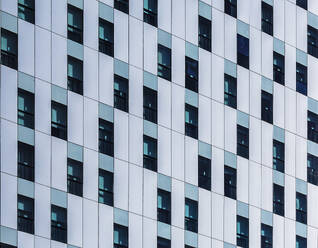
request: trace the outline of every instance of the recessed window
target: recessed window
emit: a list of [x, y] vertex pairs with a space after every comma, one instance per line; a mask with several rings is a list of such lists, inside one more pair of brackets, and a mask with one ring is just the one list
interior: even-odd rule
[[17, 70], [18, 66], [18, 39], [17, 34], [2, 28], [1, 31], [1, 64], [9, 67], [13, 69]]
[[249, 69], [249, 39], [241, 35], [237, 34], [237, 64], [247, 69]]
[[114, 248], [128, 248], [128, 227], [116, 224], [114, 224], [114, 238], [113, 236], [114, 242]]
[[198, 137], [198, 109], [195, 107], [188, 104], [185, 104], [185, 135], [186, 135], [195, 139], [199, 138]]
[[237, 107], [237, 79], [227, 74], [224, 74], [224, 104], [231, 107], [236, 109]]
[[186, 88], [195, 92], [198, 92], [198, 61], [195, 60], [188, 57], [185, 57], [185, 74], [186, 72], [185, 79], [185, 88]]
[[55, 205], [51, 205], [51, 239], [57, 241], [64, 243], [67, 243], [67, 209]]
[[225, 3], [224, 12], [229, 15], [235, 18], [237, 17], [237, 0], [225, 0], [224, 3]]
[[144, 22], [145, 22], [156, 27], [157, 27], [157, 0], [144, 0], [144, 10], [143, 14]]
[[143, 117], [144, 119], [154, 123], [157, 123], [157, 91], [154, 90], [144, 86], [143, 89]]
[[307, 0], [296, 0], [296, 2], [297, 6], [298, 6], [305, 9], [306, 11], [307, 9]]
[[16, 248], [18, 247], [14, 246], [0, 242], [0, 248]]
[[32, 93], [19, 88], [18, 91], [18, 124], [29, 128], [34, 129], [34, 94]]
[[198, 186], [202, 188], [207, 190], [211, 190], [211, 160], [207, 158], [200, 156], [198, 156]]
[[99, 169], [99, 203], [102, 203], [111, 206], [113, 206], [113, 173], [102, 169]]
[[318, 30], [313, 27], [308, 25], [307, 28], [307, 38], [308, 46], [307, 51], [308, 49], [308, 54], [309, 54], [317, 58], [318, 58]]
[[238, 125], [237, 126], [237, 155], [248, 159], [249, 157], [249, 129], [245, 127]]
[[272, 36], [273, 34], [273, 7], [270, 5], [264, 2], [262, 2], [262, 31]]
[[296, 248], [307, 248], [307, 239], [303, 237], [296, 235]]
[[261, 95], [262, 99], [261, 100], [261, 112], [262, 120], [267, 122], [271, 124], [273, 123], [273, 95], [267, 92], [262, 90]]
[[276, 184], [273, 184], [273, 213], [274, 213], [278, 215], [284, 216], [284, 187]]
[[157, 211], [158, 222], [159, 221], [167, 224], [171, 224], [171, 193], [167, 191], [160, 189], [158, 189], [157, 204], [158, 204]]
[[34, 234], [34, 199], [22, 195], [18, 195], [18, 230], [24, 232], [31, 233], [29, 234]]
[[82, 197], [83, 193], [83, 163], [79, 161], [72, 159], [68, 158], [67, 175], [67, 181], [68, 193], [69, 193]]
[[123, 12], [127, 14], [129, 14], [129, 0], [114, 0], [114, 8]]
[[316, 143], [318, 143], [318, 115], [310, 111], [308, 111], [308, 117], [307, 121], [308, 125], [307, 132], [308, 139]]
[[103, 19], [99, 18], [99, 51], [103, 53], [112, 57], [114, 56], [114, 24]]
[[311, 183], [315, 185], [318, 185], [318, 157], [315, 156], [308, 153], [307, 156], [307, 180], [310, 184]]
[[168, 48], [162, 45], [158, 44], [158, 76], [163, 78], [169, 81], [171, 81], [171, 49]]
[[225, 165], [224, 168], [224, 195], [235, 200], [236, 200], [236, 180], [237, 182], [236, 175], [236, 169], [233, 168]]
[[151, 137], [144, 135], [143, 138], [143, 167], [156, 172], [157, 170], [157, 140]]
[[18, 143], [18, 177], [26, 180], [33, 181], [34, 181], [34, 146], [25, 143], [19, 142]]
[[301, 193], [297, 192], [296, 193], [296, 221], [301, 222], [299, 223], [307, 224], [307, 196]]
[[52, 100], [51, 106], [52, 110], [51, 115], [51, 135], [62, 139], [67, 140], [67, 106], [63, 104], [53, 101]]
[[113, 123], [102, 119], [100, 117], [99, 122], [99, 152], [113, 157], [114, 155], [114, 130]]
[[171, 246], [171, 241], [168, 239], [163, 238], [159, 237], [157, 237], [157, 248], [170, 248]]
[[210, 52], [211, 52], [211, 21], [201, 16], [199, 16], [199, 43], [198, 41], [199, 47], [200, 47]]
[[283, 173], [284, 173], [284, 143], [280, 142], [276, 140], [273, 140], [273, 169], [274, 169]]
[[81, 44], [83, 43], [83, 10], [76, 7], [72, 5], [68, 4], [68, 19], [67, 17], [68, 23], [68, 31], [67, 36], [68, 34], [68, 39], [72, 40]]
[[296, 63], [296, 88], [297, 92], [298, 92], [304, 95], [307, 95], [307, 67], [299, 63]]
[[273, 230], [272, 226], [267, 225], [262, 223], [261, 226], [261, 248], [272, 248], [273, 239], [272, 228]]
[[248, 248], [249, 246], [249, 220], [246, 218], [241, 216], [237, 216], [237, 246], [245, 248]]
[[198, 231], [198, 202], [188, 198], [185, 198], [185, 230], [186, 230], [197, 233]]
[[114, 75], [114, 107], [123, 111], [128, 112], [129, 110], [128, 104], [129, 102], [129, 96], [128, 91], [129, 93], [128, 79], [122, 77], [117, 75]]
[[273, 53], [273, 75], [274, 81], [280, 84], [284, 85], [285, 81], [285, 69], [284, 56], [278, 53], [274, 52]]
[[35, 17], [34, 4], [34, 0], [19, 0], [18, 3], [18, 17], [24, 20], [33, 24], [34, 24]]
[[82, 61], [71, 56], [68, 56], [68, 69], [67, 67], [68, 75], [68, 89], [72, 91], [81, 95], [83, 95], [83, 61]]

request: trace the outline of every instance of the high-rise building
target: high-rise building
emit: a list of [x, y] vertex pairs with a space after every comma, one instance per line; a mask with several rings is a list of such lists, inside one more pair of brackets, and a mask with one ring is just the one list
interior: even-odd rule
[[269, 0], [0, 0], [1, 63], [0, 68], [0, 248], [248, 248], [318, 248], [318, 0]]

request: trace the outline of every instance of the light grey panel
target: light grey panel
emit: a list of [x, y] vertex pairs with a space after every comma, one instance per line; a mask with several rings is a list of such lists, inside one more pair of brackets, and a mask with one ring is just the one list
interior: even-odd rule
[[73, 41], [69, 39], [67, 41], [67, 54], [78, 59], [83, 61], [84, 55], [84, 50], [83, 45]]
[[228, 60], [224, 59], [224, 73], [229, 75], [235, 78], [237, 77], [237, 68], [236, 64]]
[[284, 174], [276, 170], [273, 170], [273, 183], [277, 184], [284, 187]]
[[318, 101], [317, 101], [312, 98], [308, 97], [308, 110], [316, 114], [318, 114]]
[[198, 201], [198, 187], [191, 184], [185, 183], [185, 197], [193, 200]]
[[18, 125], [18, 140], [24, 143], [29, 144], [33, 146], [34, 146], [34, 130], [20, 125]]
[[314, 156], [318, 156], [318, 144], [313, 142], [309, 140], [307, 140], [307, 149], [308, 153], [314, 155]]
[[158, 222], [157, 226], [158, 230], [158, 236], [163, 238], [168, 239], [170, 240], [171, 238], [171, 230], [170, 225], [158, 221], [157, 224]]
[[128, 79], [129, 77], [129, 68], [128, 64], [124, 62], [117, 59], [114, 59], [114, 72], [115, 74], [125, 78]]
[[171, 49], [171, 34], [168, 33], [160, 29], [158, 29], [158, 44], [160, 44]]
[[224, 243], [224, 246], [222, 247], [227, 248], [235, 248], [236, 246], [232, 244], [228, 243]]
[[67, 193], [53, 188], [51, 188], [51, 203], [58, 206], [65, 208], [67, 208]]
[[296, 178], [296, 192], [297, 192], [307, 195], [307, 183], [304, 181], [300, 179]]
[[199, 1], [199, 15], [209, 20], [213, 19], [212, 18], [212, 7], [209, 5], [201, 1]]
[[78, 8], [83, 9], [83, 0], [68, 0], [68, 3]]
[[107, 171], [114, 172], [114, 165], [113, 167], [114, 162], [114, 158], [105, 154], [99, 153], [99, 168], [103, 169]]
[[1, 238], [1, 242], [7, 244], [14, 246], [17, 246], [17, 230], [3, 226], [0, 226], [1, 232], [0, 236]]
[[19, 178], [18, 179], [18, 194], [26, 196], [30, 198], [34, 198], [34, 183], [30, 181]]
[[274, 38], [274, 45], [273, 47], [274, 51], [282, 55], [286, 54], [285, 53], [284, 42], [276, 38]]
[[100, 101], [99, 104], [99, 118], [106, 120], [110, 122], [113, 122], [114, 118], [113, 106], [112, 108], [111, 106], [101, 103]]
[[189, 42], [184, 43], [186, 44], [186, 48], [185, 52], [186, 56], [191, 58], [195, 60], [198, 60], [199, 58], [199, 53], [198, 49], [199, 50], [197, 46]]
[[317, 29], [318, 29], [318, 16], [315, 16], [317, 15], [310, 13], [312, 12], [307, 12], [308, 21], [308, 25], [313, 27]]
[[158, 179], [157, 177], [158, 183], [158, 188], [163, 189], [163, 190], [171, 192], [171, 177], [166, 176], [162, 174], [158, 173]]
[[307, 57], [308, 55], [304, 52], [302, 50], [296, 49], [296, 61], [301, 64], [305, 66], [307, 66], [308, 62], [307, 61]]
[[185, 89], [185, 101], [186, 103], [191, 105], [195, 107], [198, 107], [198, 95], [197, 93], [187, 89]]
[[261, 222], [264, 224], [271, 226], [273, 226], [273, 213], [269, 212], [270, 211], [261, 210]]
[[237, 165], [237, 160], [236, 155], [230, 152], [226, 151], [224, 151], [224, 164], [228, 166], [236, 169]]
[[237, 201], [237, 215], [247, 218], [249, 218], [249, 209], [248, 204], [244, 203], [240, 201]]
[[150, 122], [146, 120], [144, 120], [144, 134], [153, 138], [157, 139], [157, 132], [158, 134], [157, 128], [157, 124]]
[[31, 76], [21, 72], [18, 72], [18, 87], [27, 91], [34, 93], [34, 77]]
[[262, 90], [263, 90], [271, 94], [273, 94], [273, 81], [265, 77], [262, 77], [262, 81], [261, 86]]
[[237, 124], [238, 124], [247, 128], [249, 128], [249, 115], [243, 112], [237, 110]]
[[264, 2], [272, 6], [273, 6], [273, 0], [261, 0]]
[[144, 72], [144, 77], [143, 75], [144, 82], [144, 86], [145, 86], [152, 89], [157, 91], [158, 87], [158, 81], [157, 76], [145, 71]]
[[101, 2], [99, 2], [99, 17], [108, 21], [112, 23], [114, 22], [114, 17], [113, 8], [112, 8], [109, 6]]
[[83, 147], [73, 143], [69, 142], [68, 143], [68, 157], [75, 160], [82, 162], [83, 162]]
[[198, 247], [198, 237], [197, 233], [196, 233], [189, 231], [186, 230], [185, 233], [185, 244], [193, 247]]
[[273, 137], [274, 139], [283, 143], [284, 143], [285, 139], [285, 133], [284, 129], [280, 128], [276, 126], [274, 126], [273, 131]]
[[52, 84], [51, 88], [52, 100], [59, 103], [66, 105], [67, 105], [67, 90], [58, 86]]
[[1, 27], [15, 33], [17, 33], [17, 17], [16, 17], [5, 12], [1, 11]]
[[249, 25], [239, 20], [237, 20], [237, 33], [249, 39]]
[[209, 144], [205, 143], [201, 141], [198, 142], [199, 146], [199, 155], [205, 157], [209, 159], [212, 159], [212, 146]]
[[67, 245], [67, 248], [79, 248], [77, 246], [69, 245]]
[[307, 238], [307, 226], [302, 223], [298, 222], [296, 222], [296, 235], [306, 238]]
[[129, 227], [128, 226], [128, 212], [117, 208], [114, 208], [114, 223], [125, 226]]

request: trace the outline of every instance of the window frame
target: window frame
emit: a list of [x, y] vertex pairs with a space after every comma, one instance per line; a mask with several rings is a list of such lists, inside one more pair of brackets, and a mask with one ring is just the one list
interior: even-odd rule
[[296, 221], [304, 224], [307, 225], [307, 208], [308, 210], [307, 203], [307, 195], [303, 194], [299, 192], [296, 192]]
[[[83, 16], [83, 10], [74, 6], [75, 5], [68, 4], [67, 7], [67, 39], [71, 40], [78, 43], [83, 44], [84, 23]], [[69, 23], [69, 14], [73, 15], [73, 18], [79, 18], [80, 24], [81, 27], [77, 27], [76, 25], [72, 24]]]
[[171, 248], [171, 241], [170, 239], [166, 239], [158, 236], [157, 239], [157, 248]]
[[318, 29], [315, 28], [309, 25], [307, 25], [307, 53], [315, 57], [316, 58], [318, 58]]
[[[284, 143], [279, 141], [275, 139], [273, 139], [273, 169], [279, 171], [283, 173], [285, 173], [285, 145]], [[281, 152], [277, 152], [277, 151], [281, 151], [283, 153], [279, 154], [277, 154]], [[277, 147], [279, 148], [275, 150], [275, 147]]]
[[283, 186], [279, 185], [274, 183], [273, 186], [273, 213], [281, 216], [284, 217], [284, 213], [285, 213], [284, 209], [285, 205], [285, 197], [284, 195], [285, 191]]
[[[199, 77], [198, 68], [198, 61], [191, 58], [187, 56], [185, 56], [185, 88], [186, 88], [195, 92], [198, 93], [198, 84], [199, 80], [198, 75]], [[193, 73], [190, 72], [192, 71]]]
[[158, 95], [157, 91], [154, 90], [145, 86], [143, 86], [143, 119], [151, 122], [157, 124], [157, 119], [158, 119], [157, 115], [158, 103], [157, 95]]
[[[296, 235], [296, 248], [307, 248], [307, 238], [302, 237], [298, 235]], [[301, 242], [303, 244], [298, 244]]]
[[[261, 17], [261, 26], [262, 32], [266, 33], [269, 35], [273, 36], [273, 27], [274, 19], [273, 10], [273, 6], [263, 1], [262, 2], [262, 7], [261, 5], [262, 10]], [[266, 17], [265, 15], [266, 13]]]
[[[114, 107], [118, 109], [128, 113], [129, 111], [129, 80], [116, 74], [114, 74]], [[116, 89], [116, 82], [118, 85], [119, 89]]]
[[[267, 225], [263, 223], [261, 223], [261, 248], [272, 248], [273, 242], [273, 227], [269, 225]], [[270, 232], [270, 236], [265, 234], [268, 232]]]
[[[69, 55], [68, 56], [68, 65], [67, 69], [68, 83], [68, 90], [78, 94], [83, 95], [83, 61]], [[70, 71], [69, 70], [70, 66], [82, 68], [80, 70], [80, 77], [78, 78], [73, 75], [70, 75]]]
[[[82, 197], [83, 195], [83, 163], [79, 161], [74, 159], [68, 158], [67, 167], [67, 191], [68, 193]], [[70, 168], [72, 168], [73, 171], [74, 169], [75, 168], [79, 173], [79, 175], [73, 175], [69, 173]]]
[[[51, 240], [53, 240], [58, 241], [63, 243], [67, 243], [67, 209], [53, 204], [51, 204]], [[55, 215], [57, 216], [57, 220], [53, 220], [53, 213], [57, 214]], [[57, 215], [61, 214], [62, 215], [61, 218], [58, 218], [59, 216]], [[63, 221], [60, 220], [64, 219], [63, 220]]]
[[235, 0], [225, 0], [224, 3], [225, 4], [224, 7], [224, 13], [225, 13], [235, 18], [237, 18], [237, 1]]
[[[249, 39], [246, 37], [239, 34], [237, 34], [237, 64], [247, 69], [249, 69]], [[243, 49], [240, 49], [241, 48]], [[247, 51], [244, 51], [245, 50]], [[248, 54], [245, 54], [246, 53]]]
[[114, 125], [112, 122], [99, 118], [99, 130], [98, 134], [99, 138], [98, 143], [99, 149], [99, 153], [105, 154], [112, 157], [114, 156]]
[[[158, 51], [157, 70], [157, 75], [160, 77], [169, 81], [171, 81], [171, 49], [167, 47], [160, 44], [158, 44]], [[168, 64], [164, 64], [164, 61], [168, 61], [170, 63]], [[162, 60], [161, 62], [159, 54], [161, 54]], [[163, 58], [166, 56], [167, 56], [167, 58]]]
[[318, 157], [315, 156], [309, 153], [307, 153], [307, 182], [318, 186]]
[[[157, 172], [157, 168], [158, 150], [158, 143], [157, 139], [154, 138], [144, 134], [143, 137], [143, 168], [144, 168]], [[149, 153], [149, 147], [151, 148], [153, 145], [155, 149]], [[145, 149], [147, 145], [148, 152], [147, 154], [145, 150]], [[152, 152], [154, 153], [152, 156]]]
[[[237, 171], [236, 169], [226, 165], [224, 165], [224, 196], [228, 197], [232, 199], [236, 200], [237, 196]], [[233, 183], [230, 182], [234, 181], [233, 182]]]
[[[198, 158], [198, 187], [211, 191], [211, 169], [212, 171], [211, 164], [211, 159], [209, 159], [205, 157], [199, 155]], [[204, 171], [205, 173], [207, 170], [207, 175], [204, 175]]]
[[296, 90], [297, 92], [302, 94], [306, 96], [307, 96], [308, 78], [308, 71], [307, 66], [304, 65], [300, 63], [296, 62]]
[[[190, 231], [196, 233], [198, 233], [198, 202], [193, 200], [189, 198], [185, 198], [185, 230]], [[187, 210], [186, 212], [187, 205], [189, 209], [189, 215], [187, 215]], [[194, 212], [195, 214], [195, 216], [191, 216], [190, 212]], [[191, 209], [192, 208], [194, 209]]]
[[[171, 225], [171, 192], [158, 188], [157, 193], [157, 220], [160, 222], [165, 223]], [[167, 204], [167, 206], [165, 208], [161, 207], [159, 207], [159, 200], [160, 196], [164, 201], [161, 202], [166, 202]], [[164, 205], [163, 203], [162, 205]]]
[[[195, 139], [198, 139], [198, 125], [199, 127], [198, 118], [198, 108], [195, 107], [189, 104], [185, 103], [185, 135], [191, 137]], [[189, 114], [189, 121], [187, 121], [187, 111]], [[194, 122], [191, 122], [192, 120], [191, 116], [194, 116]]]
[[[58, 102], [52, 100], [51, 103], [51, 136], [52, 136], [65, 140], [67, 140], [67, 125], [68, 121], [67, 116], [67, 105], [62, 104]], [[61, 111], [61, 114], [65, 120], [64, 123], [54, 122], [52, 116], [53, 118], [53, 110], [55, 106], [56, 113], [57, 112]]]
[[[247, 128], [238, 124], [237, 125], [237, 155], [247, 159], [249, 159], [249, 128]], [[246, 145], [245, 143], [246, 141]]]
[[[282, 85], [285, 85], [285, 56], [281, 54], [274, 51], [273, 52], [273, 80], [278, 83]], [[276, 65], [275, 62], [275, 61], [277, 61]]]
[[234, 77], [229, 75], [229, 74], [224, 73], [224, 104], [235, 109], [237, 108], [237, 78]]
[[[18, 177], [26, 180], [34, 182], [35, 173], [34, 170], [35, 157], [34, 146], [31, 145], [23, 142], [18, 141]], [[26, 158], [30, 161], [25, 161], [27, 160], [20, 157], [22, 156]], [[26, 164], [26, 162], [28, 162], [31, 164]]]
[[[129, 232], [128, 227], [114, 223], [114, 248], [128, 248], [129, 246]], [[126, 244], [121, 241], [118, 242], [120, 243], [115, 243], [115, 234], [116, 230], [119, 234], [118, 235], [119, 239], [121, 235], [125, 235], [125, 242], [127, 242]], [[122, 231], [125, 233], [120, 233]]]
[[306, 10], [308, 9], [308, 4], [307, 0], [296, 0], [296, 5]]
[[129, 15], [129, 0], [114, 0], [114, 8], [125, 13]]
[[308, 110], [307, 113], [307, 139], [313, 142], [318, 143], [318, 114], [317, 114], [313, 112]]
[[[27, 233], [34, 234], [34, 199], [27, 197], [23, 195], [18, 194], [17, 205], [17, 227], [18, 231], [26, 232]], [[19, 209], [19, 206], [22, 201], [23, 206], [28, 205], [29, 208], [30, 206], [30, 209]]]
[[[249, 246], [249, 219], [239, 215], [237, 215], [237, 223], [236, 234], [237, 246], [245, 248], [248, 248]], [[247, 229], [247, 233], [248, 234], [244, 233], [244, 229], [242, 232], [241, 228], [241, 225], [246, 227]], [[246, 233], [246, 230], [245, 231]]]
[[[114, 57], [114, 24], [104, 19], [100, 18], [99, 19], [99, 52], [103, 53], [109, 56]], [[105, 28], [103, 30], [110, 29], [108, 30], [111, 35], [111, 37], [107, 37], [101, 38], [101, 27]], [[106, 33], [108, 32], [104, 32], [104, 34]]]
[[[263, 90], [261, 92], [261, 116], [262, 121], [269, 122], [267, 123], [273, 124], [273, 95]], [[268, 107], [267, 111], [266, 108], [266, 107]]]
[[[98, 185], [98, 202], [109, 206], [113, 206], [114, 202], [113, 198], [114, 190], [114, 175], [112, 172], [99, 168]], [[111, 179], [111, 182], [107, 184], [110, 186], [110, 190], [105, 187], [105, 183], [107, 179]], [[104, 181], [103, 188], [101, 186], [101, 177], [102, 177]]]
[[[18, 37], [17, 33], [15, 33], [3, 28], [1, 28], [1, 64], [16, 70], [18, 69]], [[6, 45], [7, 43], [7, 45], [6, 49], [3, 49], [2, 45], [4, 44], [3, 39], [7, 39]], [[9, 49], [10, 48], [12, 43], [12, 47], [13, 48], [8, 50], [8, 43], [10, 43]]]
[[212, 41], [211, 43], [212, 37], [212, 21], [199, 15], [198, 20], [199, 27], [198, 28], [198, 46], [203, 49], [209, 52], [211, 52], [211, 47]]
[[[18, 88], [18, 104], [17, 102], [18, 108], [17, 119], [19, 125], [24, 126], [28, 128], [34, 129], [34, 110], [35, 106], [34, 101], [35, 98], [33, 93], [30, 92], [20, 88]], [[20, 98], [23, 98], [24, 102], [23, 103], [23, 109], [20, 109], [20, 103], [19, 105]], [[29, 106], [31, 106], [30, 110], [28, 110], [28, 106], [26, 109], [26, 105], [31, 105]], [[28, 104], [26, 104], [24, 103], [28, 102]]]

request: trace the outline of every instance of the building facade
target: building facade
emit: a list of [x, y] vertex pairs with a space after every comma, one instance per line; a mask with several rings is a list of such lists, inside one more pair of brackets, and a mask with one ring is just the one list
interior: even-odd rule
[[6, 248], [235, 248], [314, 248], [318, 245], [318, 0], [0, 0], [1, 29], [0, 102], [0, 170], [0, 248]]

